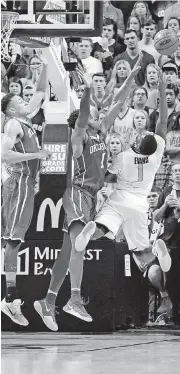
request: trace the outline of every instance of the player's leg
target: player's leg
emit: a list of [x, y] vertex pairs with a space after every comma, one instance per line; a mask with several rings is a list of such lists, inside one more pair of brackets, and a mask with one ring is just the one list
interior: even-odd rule
[[71, 242], [72, 248], [70, 261], [69, 265], [71, 284], [71, 297], [67, 304], [64, 306], [63, 310], [68, 313], [73, 315], [87, 322], [91, 322], [92, 318], [87, 312], [84, 307], [83, 302], [81, 296], [81, 286], [83, 274], [83, 270], [84, 258], [85, 249], [79, 253], [75, 249], [75, 241], [77, 237], [82, 231], [84, 227], [84, 223], [80, 221], [74, 221], [71, 225], [69, 231]]
[[116, 212], [108, 203], [105, 203], [102, 208], [98, 213], [96, 216], [94, 221], [90, 221], [84, 228], [81, 233], [77, 237], [75, 243], [75, 247], [78, 252], [83, 251], [85, 247], [86, 247], [90, 240], [95, 240], [100, 238], [106, 235], [110, 232], [111, 233], [111, 237], [109, 238], [115, 238], [122, 223], [122, 219], [121, 215]]
[[71, 240], [69, 234], [64, 231], [63, 242], [60, 253], [54, 263], [52, 270], [52, 274], [50, 283], [45, 299], [35, 301], [34, 306], [35, 310], [38, 312], [46, 326], [53, 331], [57, 331], [58, 327], [55, 316], [56, 312], [55, 307], [56, 299], [59, 291], [64, 281], [69, 265], [70, 258], [71, 252]]
[[161, 303], [157, 311], [158, 314], [168, 313], [170, 316], [172, 309], [172, 304], [169, 296], [167, 291], [166, 290], [164, 282], [164, 275], [161, 268], [158, 263], [156, 265], [155, 263], [151, 265], [150, 266], [148, 270], [148, 278], [152, 285], [160, 292], [161, 298]]
[[[34, 202], [34, 183], [29, 182], [26, 177], [18, 177], [15, 175], [11, 175], [3, 185], [3, 194], [2, 217], [2, 236], [7, 244], [5, 250], [5, 268], [8, 293], [10, 287], [10, 296], [2, 301], [2, 311], [6, 314], [15, 322], [24, 326], [28, 325], [28, 322], [21, 312], [21, 299], [18, 297], [16, 287], [17, 259], [18, 252], [21, 244], [24, 240], [24, 237], [30, 223], [32, 215]], [[6, 304], [9, 300], [9, 305]]]
[[124, 215], [125, 213], [127, 218], [125, 221], [124, 228], [124, 232], [128, 245], [129, 249], [133, 251], [133, 256], [134, 260], [142, 273], [147, 274], [149, 280], [154, 287], [160, 292], [163, 302], [160, 311], [166, 309], [167, 312], [171, 309], [172, 305], [169, 298], [164, 286], [164, 280], [163, 273], [156, 256], [152, 251], [152, 247], [150, 247], [149, 242], [149, 233], [147, 224], [146, 213], [137, 211], [129, 208], [124, 208]]
[[17, 258], [19, 249], [21, 245], [21, 241], [15, 240], [9, 240], [11, 239], [7, 240], [7, 244], [5, 250], [5, 255], [4, 262], [5, 266], [6, 286], [6, 297], [2, 300], [1, 307], [2, 312], [4, 313], [12, 319], [12, 321], [16, 323], [25, 326], [29, 325], [27, 320], [23, 315], [21, 311], [21, 301], [18, 295], [17, 287], [16, 286], [17, 264]]

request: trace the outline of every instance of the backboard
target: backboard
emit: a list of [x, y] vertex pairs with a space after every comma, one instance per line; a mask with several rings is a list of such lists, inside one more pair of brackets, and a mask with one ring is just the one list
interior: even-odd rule
[[86, 0], [84, 1], [80, 0], [76, 1], [58, 0], [39, 1], [33, 0], [13, 1], [7, 0], [3, 0], [3, 8], [1, 5], [1, 10], [10, 11], [16, 11], [20, 14], [17, 22], [14, 26], [14, 30], [11, 36], [14, 37], [21, 36], [44, 37], [57, 37], [55, 36], [64, 37], [89, 37], [98, 36], [101, 34], [102, 26], [102, 2], [97, 0]]

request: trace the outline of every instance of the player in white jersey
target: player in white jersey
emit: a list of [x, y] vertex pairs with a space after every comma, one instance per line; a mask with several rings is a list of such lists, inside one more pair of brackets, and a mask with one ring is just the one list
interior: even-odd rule
[[[130, 149], [117, 155], [109, 169], [110, 174], [117, 174], [117, 188], [110, 196], [96, 216], [94, 222], [89, 222], [76, 240], [76, 250], [81, 252], [88, 243], [90, 239], [94, 240], [105, 235], [111, 238], [115, 239], [121, 226], [123, 230], [128, 244], [129, 250], [133, 251], [133, 256], [141, 271], [146, 271], [156, 258], [150, 247], [147, 220], [147, 216], [148, 206], [147, 197], [151, 190], [155, 174], [159, 168], [165, 147], [165, 139], [167, 128], [167, 108], [165, 92], [166, 86], [166, 79], [160, 72], [160, 82], [159, 86], [160, 94], [160, 114], [159, 121], [156, 126], [155, 135], [148, 132], [142, 135], [137, 134]], [[168, 271], [170, 267], [171, 263], [170, 257], [163, 242], [161, 240], [159, 251], [159, 262], [163, 271]]]

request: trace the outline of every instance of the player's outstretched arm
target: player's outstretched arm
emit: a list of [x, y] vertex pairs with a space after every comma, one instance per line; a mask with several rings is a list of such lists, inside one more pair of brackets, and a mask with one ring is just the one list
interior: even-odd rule
[[7, 164], [14, 164], [25, 161], [36, 159], [40, 159], [49, 158], [51, 153], [46, 150], [42, 150], [38, 152], [34, 153], [23, 153], [17, 152], [12, 150], [14, 146], [17, 142], [17, 139], [21, 137], [22, 131], [20, 124], [15, 120], [12, 119], [7, 122], [3, 135], [2, 133], [1, 144], [1, 161]]
[[106, 133], [113, 124], [115, 120], [119, 113], [121, 107], [125, 101], [128, 97], [130, 93], [133, 81], [135, 77], [138, 73], [141, 68], [141, 64], [143, 56], [142, 52], [141, 52], [137, 61], [129, 76], [127, 78], [114, 97], [111, 105], [107, 114], [106, 119], [102, 124], [101, 131], [105, 133]]
[[48, 83], [47, 76], [47, 62], [44, 60], [42, 60], [43, 67], [38, 80], [36, 88], [36, 92], [34, 94], [27, 107], [30, 115], [32, 114], [41, 103], [44, 98], [47, 87], [47, 81]]
[[161, 136], [164, 140], [166, 139], [167, 127], [168, 112], [167, 105], [166, 96], [166, 92], [167, 80], [165, 75], [160, 71], [159, 74], [159, 89], [160, 95], [159, 114], [159, 118], [156, 125], [155, 134]]
[[79, 76], [83, 79], [85, 85], [85, 89], [80, 104], [80, 108], [79, 115], [76, 121], [75, 127], [72, 133], [71, 141], [72, 143], [73, 154], [76, 158], [80, 157], [83, 151], [83, 144], [85, 140], [86, 136], [86, 132], [85, 132], [90, 112], [90, 93], [92, 78], [80, 67], [79, 69], [78, 67], [78, 72]]

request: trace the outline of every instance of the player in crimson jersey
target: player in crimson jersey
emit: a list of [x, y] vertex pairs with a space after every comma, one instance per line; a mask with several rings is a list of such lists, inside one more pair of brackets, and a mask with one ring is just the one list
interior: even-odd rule
[[33, 212], [34, 202], [34, 192], [35, 180], [39, 166], [39, 159], [49, 158], [49, 152], [39, 150], [38, 140], [36, 134], [31, 125], [31, 121], [27, 118], [36, 108], [42, 100], [46, 87], [45, 82], [46, 80], [47, 68], [44, 64], [42, 71], [37, 87], [37, 91], [29, 104], [24, 103], [21, 97], [12, 94], [8, 94], [3, 97], [1, 110], [6, 115], [2, 128], [2, 193], [3, 197], [2, 214], [2, 237], [6, 244], [5, 251], [6, 296], [1, 303], [1, 310], [16, 323], [24, 326], [28, 325], [28, 321], [23, 315], [21, 311], [21, 300], [18, 295], [16, 286], [17, 258], [18, 252], [22, 242], [24, 242], [24, 236], [30, 224]]
[[[147, 197], [151, 190], [155, 175], [160, 165], [165, 147], [165, 140], [167, 128], [167, 109], [165, 92], [166, 86], [166, 79], [160, 72], [160, 81], [159, 85], [160, 95], [160, 119], [156, 126], [155, 135], [151, 133], [147, 132], [141, 136], [137, 135], [130, 149], [118, 154], [113, 160], [112, 164], [109, 168], [110, 175], [117, 174], [117, 186], [96, 216], [94, 221], [88, 223], [77, 238], [75, 244], [76, 250], [81, 252], [87, 245], [90, 239], [94, 240], [105, 235], [114, 239], [122, 226], [128, 245], [129, 249], [133, 252], [134, 259], [141, 271], [145, 272], [149, 269], [148, 277], [153, 285], [163, 292], [164, 289], [162, 271], [169, 271], [171, 264], [171, 260], [164, 242], [159, 240], [154, 248], [157, 250], [158, 262], [150, 246], [147, 219], [147, 211], [148, 206]], [[146, 121], [146, 117], [138, 116], [139, 125], [142, 125], [142, 121]]]
[[71, 297], [67, 304], [63, 308], [64, 311], [88, 322], [92, 322], [92, 318], [87, 312], [84, 307], [81, 297], [81, 285], [83, 273], [84, 250], [79, 254], [75, 249], [75, 241], [77, 237], [83, 229], [87, 222], [94, 219], [96, 213], [97, 193], [104, 185], [104, 179], [107, 166], [107, 153], [105, 143], [106, 134], [112, 123], [108, 118], [112, 118], [117, 109], [121, 107], [123, 102], [129, 94], [133, 79], [140, 69], [141, 56], [131, 74], [115, 96], [114, 101], [107, 116], [107, 121], [100, 124], [97, 110], [94, 108], [90, 109], [90, 95], [91, 79], [88, 74], [81, 70], [79, 73], [86, 87], [80, 105], [80, 111], [73, 112], [69, 119], [70, 127], [75, 128], [72, 132], [71, 140], [73, 157], [73, 167], [74, 171], [71, 186], [66, 189], [63, 198], [63, 204], [65, 212], [65, 221], [64, 228], [66, 231], [64, 235], [63, 245], [59, 256], [54, 263], [50, 285], [46, 298], [35, 302], [34, 306], [37, 311], [48, 328], [54, 331], [58, 331], [58, 327], [55, 317], [55, 302], [59, 289], [63, 282], [69, 266], [71, 282]]

